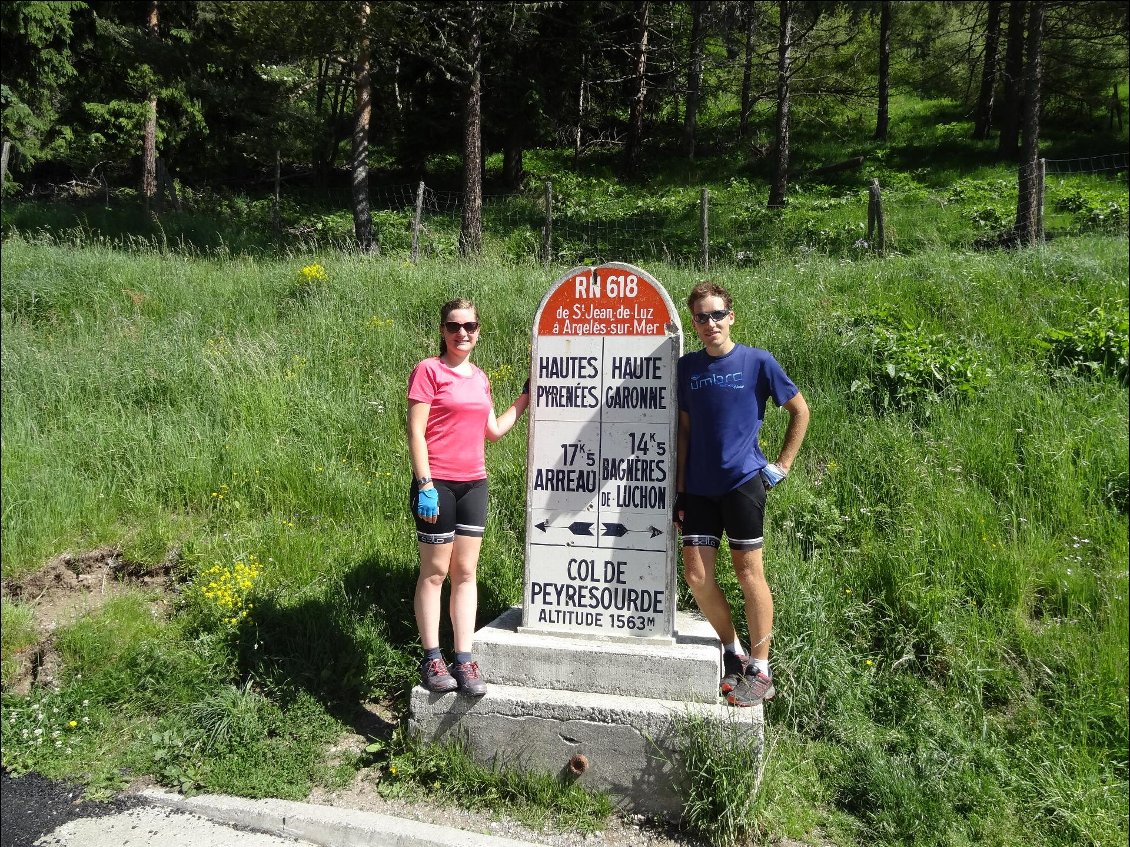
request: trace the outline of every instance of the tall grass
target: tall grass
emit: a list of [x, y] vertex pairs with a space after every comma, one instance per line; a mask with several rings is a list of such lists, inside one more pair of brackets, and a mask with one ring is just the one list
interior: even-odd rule
[[[1038, 340], [1051, 329], [1069, 329], [1095, 307], [1126, 314], [1128, 265], [1125, 238], [1096, 235], [1058, 239], [1038, 250], [1009, 253], [934, 251], [884, 259], [805, 253], [712, 274], [736, 294], [737, 339], [773, 350], [808, 398], [814, 416], [800, 461], [769, 503], [766, 557], [778, 609], [773, 658], [780, 694], [768, 708], [770, 751], [755, 808], [759, 832], [847, 844], [1124, 845], [1127, 833], [1127, 388], [1109, 372], [1087, 376], [1052, 363]], [[403, 431], [406, 374], [435, 347], [438, 304], [458, 294], [478, 301], [485, 327], [475, 359], [492, 377], [498, 406], [515, 396], [526, 375], [533, 311], [560, 269], [508, 262], [403, 261], [333, 252], [267, 259], [227, 259], [10, 237], [2, 251], [3, 576], [15, 580], [59, 552], [115, 544], [141, 570], [175, 560], [183, 587], [199, 586], [208, 569], [256, 556], [262, 566], [249, 619], [228, 628], [211, 622], [198, 592], [185, 590], [168, 620], [119, 606], [60, 634], [67, 666], [58, 691], [4, 699], [4, 764], [78, 775], [93, 750], [106, 757], [94, 780], [125, 766], [183, 786], [285, 796], [342, 778], [318, 753], [344, 727], [357, 700], [386, 698], [403, 711], [417, 650], [410, 600], [417, 559], [406, 501], [409, 470]], [[480, 624], [521, 599], [525, 421], [505, 440], [487, 447], [493, 498], [480, 578]], [[955, 350], [988, 376], [974, 388], [922, 394], [903, 406], [880, 406], [858, 386], [886, 368], [861, 340], [880, 315], [951, 347], [915, 352], [924, 369], [949, 366]], [[93, 719], [70, 731], [67, 748], [34, 746], [19, 734], [44, 718], [43, 704]], [[648, 264], [678, 303], [700, 275], [685, 267]], [[237, 736], [254, 750], [241, 760], [220, 742]], [[777, 444], [785, 422], [770, 414], [765, 441]], [[303, 277], [301, 267], [317, 263], [327, 271], [324, 282]]]

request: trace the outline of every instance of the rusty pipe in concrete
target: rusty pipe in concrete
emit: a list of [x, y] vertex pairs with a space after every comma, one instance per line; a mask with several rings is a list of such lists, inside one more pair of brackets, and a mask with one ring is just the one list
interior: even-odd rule
[[568, 765], [569, 772], [574, 776], [579, 776], [587, 770], [589, 762], [586, 756], [582, 754], [575, 754], [570, 759]]

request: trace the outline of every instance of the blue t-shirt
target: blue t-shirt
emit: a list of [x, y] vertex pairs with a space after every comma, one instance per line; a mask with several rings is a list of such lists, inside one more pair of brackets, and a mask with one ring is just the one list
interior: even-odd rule
[[735, 489], [754, 477], [768, 462], [760, 448], [758, 436], [764, 418], [767, 400], [771, 397], [779, 407], [798, 393], [798, 389], [772, 355], [766, 350], [738, 344], [725, 356], [714, 358], [704, 350], [689, 353], [678, 359], [678, 409], [690, 415], [690, 437], [685, 466], [684, 486], [688, 493], [706, 496], [719, 496]]

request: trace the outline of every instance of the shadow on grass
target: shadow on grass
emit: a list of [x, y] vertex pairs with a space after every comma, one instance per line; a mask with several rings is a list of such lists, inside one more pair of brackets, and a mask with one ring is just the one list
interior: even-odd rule
[[261, 679], [285, 701], [289, 693], [303, 691], [326, 706], [328, 711], [364, 736], [387, 735], [393, 726], [364, 705], [378, 702], [398, 714], [406, 711], [409, 693], [416, 680], [417, 635], [412, 601], [416, 580], [415, 551], [378, 552], [353, 564], [336, 585], [330, 584], [319, 596], [286, 605], [275, 598], [265, 598], [255, 608], [256, 629], [239, 644], [240, 673]]

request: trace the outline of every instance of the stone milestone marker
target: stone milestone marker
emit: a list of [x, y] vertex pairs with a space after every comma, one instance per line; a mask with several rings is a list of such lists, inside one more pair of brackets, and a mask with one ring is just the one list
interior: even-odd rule
[[673, 641], [675, 613], [675, 551], [670, 515], [674, 496], [677, 417], [675, 370], [683, 345], [678, 313], [661, 285], [642, 269], [616, 263], [593, 268], [574, 268], [557, 281], [543, 299], [533, 323], [523, 630], [570, 635]]
[[647, 273], [628, 264], [575, 268], [556, 281], [542, 301], [533, 323], [523, 606], [511, 608], [475, 632], [473, 651], [489, 687], [484, 697], [432, 693], [416, 685], [410, 703], [413, 730], [430, 741], [459, 739], [484, 764], [555, 774], [610, 794], [623, 809], [676, 816], [681, 813], [686, 775], [675, 724], [688, 713], [723, 722], [740, 736], [762, 743], [763, 708], [732, 709], [718, 701], [721, 647], [710, 625], [700, 617], [676, 610], [676, 549], [671, 517], [674, 495], [677, 424], [676, 365], [683, 343], [677, 311], [661, 285]]

